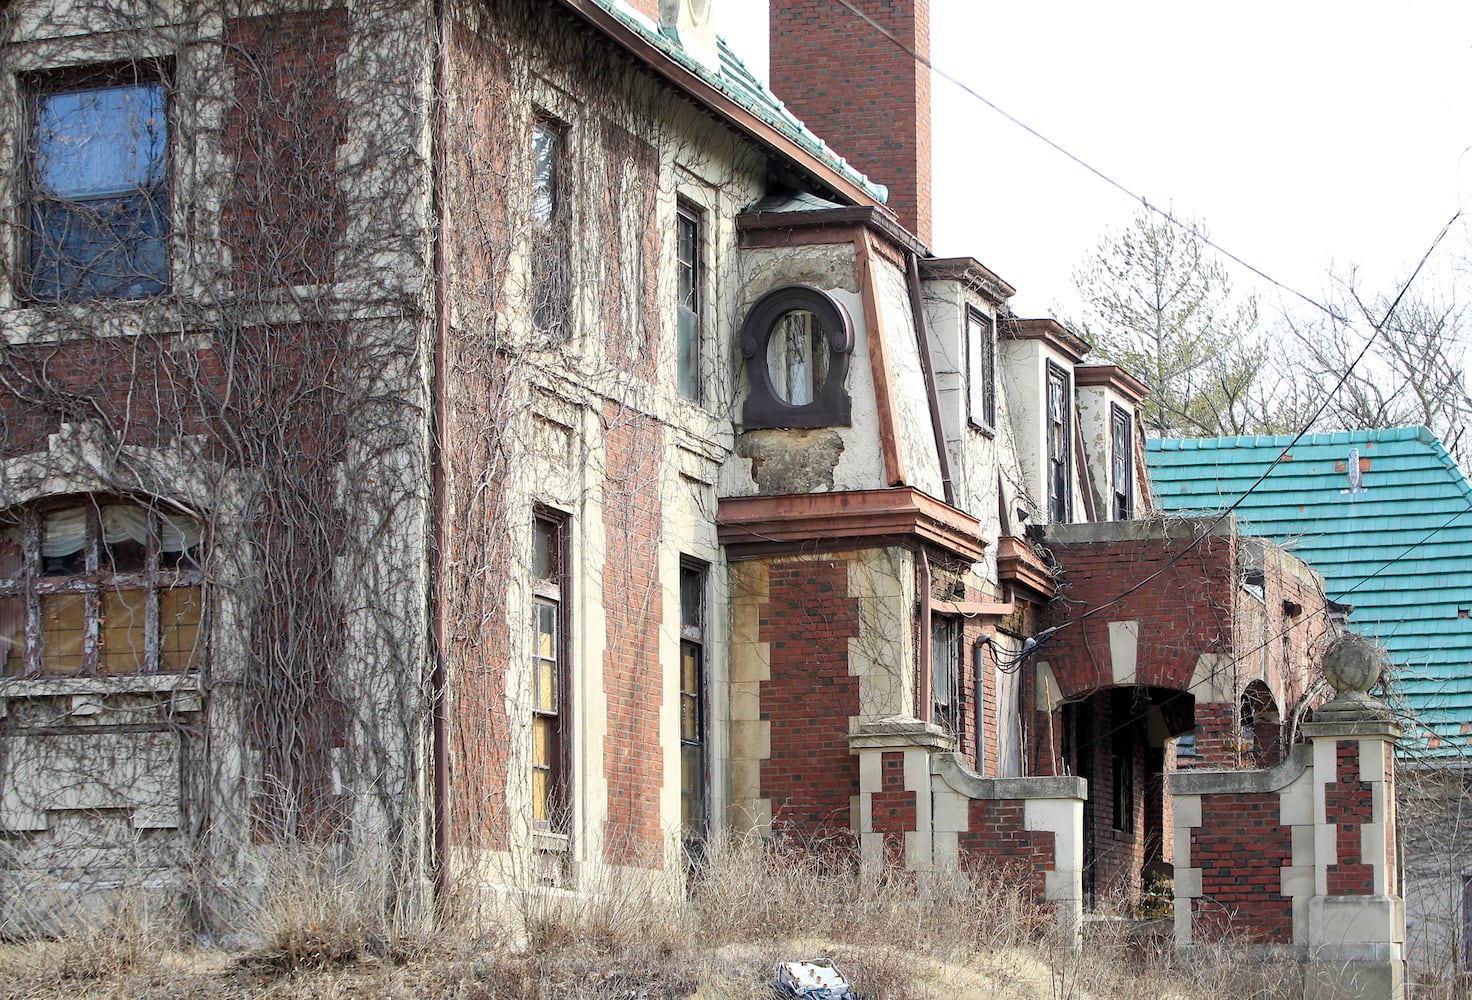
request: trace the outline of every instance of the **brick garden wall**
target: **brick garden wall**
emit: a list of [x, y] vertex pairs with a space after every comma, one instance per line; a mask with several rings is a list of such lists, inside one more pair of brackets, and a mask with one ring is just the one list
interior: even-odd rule
[[1032, 831], [1025, 828], [1024, 817], [1025, 803], [1021, 800], [972, 800], [969, 804], [969, 829], [957, 835], [961, 866], [970, 870], [991, 868], [1028, 881], [1036, 899], [1043, 900], [1046, 873], [1054, 870], [1056, 859], [1056, 834], [1050, 831]]
[[1202, 869], [1202, 896], [1192, 901], [1196, 932], [1207, 939], [1231, 933], [1245, 935], [1258, 943], [1291, 943], [1293, 939], [1292, 900], [1282, 895], [1281, 869], [1292, 862], [1291, 830], [1281, 823], [1279, 794], [1274, 792], [1262, 794], [1202, 796], [1202, 825], [1191, 830], [1190, 865]]

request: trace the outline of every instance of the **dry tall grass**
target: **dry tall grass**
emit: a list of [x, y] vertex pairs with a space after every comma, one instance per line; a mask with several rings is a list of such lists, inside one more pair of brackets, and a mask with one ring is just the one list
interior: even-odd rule
[[334, 867], [324, 856], [276, 857], [238, 940], [256, 942], [248, 951], [178, 948], [178, 924], [137, 906], [73, 912], [76, 924], [48, 942], [0, 945], [0, 998], [87, 996], [177, 999], [196, 996], [298, 998], [312, 997], [599, 998], [746, 1000], [765, 997], [777, 961], [828, 956], [838, 964], [862, 998], [877, 1000], [1148, 997], [1299, 998], [1302, 971], [1290, 960], [1271, 960], [1229, 943], [1180, 956], [1166, 937], [1141, 934], [1124, 922], [1094, 926], [1080, 950], [1054, 938], [1051, 915], [1026, 898], [1025, 881], [1006, 871], [919, 874], [862, 871], [847, 854], [777, 850], [751, 837], [717, 844], [694, 876], [651, 866], [580, 871], [577, 891], [524, 882], [499, 888], [499, 903], [430, 936], [390, 912], [366, 873]]

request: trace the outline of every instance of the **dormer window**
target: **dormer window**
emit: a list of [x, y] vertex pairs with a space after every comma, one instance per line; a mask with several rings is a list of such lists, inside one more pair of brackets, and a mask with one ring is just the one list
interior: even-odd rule
[[1071, 429], [1070, 380], [1067, 372], [1050, 361], [1047, 366], [1047, 431], [1048, 457], [1047, 480], [1049, 521], [1056, 523], [1069, 523], [1071, 519], [1071, 466], [1070, 455]]
[[1133, 479], [1132, 475], [1133, 443], [1132, 419], [1130, 414], [1117, 404], [1111, 404], [1111, 466], [1113, 519], [1118, 520], [1129, 520], [1133, 512]]
[[746, 360], [751, 389], [742, 414], [747, 429], [774, 428], [807, 428], [850, 424], [851, 402], [844, 384], [854, 343], [852, 324], [845, 309], [831, 296], [815, 288], [793, 285], [767, 292], [750, 310], [741, 330], [741, 349]]

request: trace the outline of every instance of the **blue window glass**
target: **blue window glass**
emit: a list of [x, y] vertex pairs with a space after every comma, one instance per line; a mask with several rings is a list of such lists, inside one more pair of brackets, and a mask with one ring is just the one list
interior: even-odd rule
[[167, 158], [168, 132], [165, 90], [158, 80], [42, 91], [34, 100], [29, 297], [39, 301], [69, 301], [100, 297], [135, 298], [159, 293], [167, 287]]

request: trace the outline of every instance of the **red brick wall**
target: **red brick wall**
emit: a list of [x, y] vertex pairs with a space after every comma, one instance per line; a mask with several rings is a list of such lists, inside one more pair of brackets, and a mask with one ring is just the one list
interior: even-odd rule
[[[1208, 537], [1179, 561], [1167, 567], [1171, 558], [1190, 544], [1189, 540], [1152, 538], [1115, 542], [1049, 546], [1062, 567], [1061, 598], [1051, 607], [1049, 625], [1069, 621], [1088, 610], [1112, 601], [1107, 611], [1067, 627], [1048, 643], [1044, 658], [1050, 663], [1065, 697], [1075, 697], [1112, 684], [1109, 657], [1109, 621], [1132, 620], [1139, 621], [1139, 655], [1136, 684], [1182, 690], [1187, 689], [1201, 653], [1227, 651], [1232, 637], [1233, 612], [1237, 596], [1236, 546], [1231, 538]], [[1137, 590], [1116, 601], [1122, 594], [1163, 569]]]
[[[770, 6], [770, 86], [792, 111], [843, 156], [872, 179], [889, 187], [889, 205], [906, 227], [928, 245], [931, 238], [931, 156], [929, 71], [907, 52], [836, 0], [777, 0]], [[854, 5], [898, 39], [902, 45], [928, 59], [930, 47], [929, 0], [854, 0]]]
[[1202, 870], [1202, 897], [1193, 901], [1195, 933], [1206, 940], [1229, 933], [1243, 935], [1258, 943], [1292, 943], [1292, 900], [1281, 894], [1281, 868], [1292, 863], [1291, 829], [1281, 823], [1279, 794], [1275, 792], [1261, 794], [1202, 796], [1202, 825], [1191, 830], [1190, 865]]
[[602, 597], [607, 629], [603, 679], [609, 715], [603, 749], [609, 811], [605, 826], [605, 856], [614, 863], [660, 863], [662, 838], [659, 802], [664, 773], [659, 724], [663, 677], [660, 662], [660, 630], [664, 615], [658, 560], [662, 513], [659, 470], [662, 453], [662, 426], [651, 418], [619, 410], [611, 404], [605, 414], [609, 427], [606, 438], [608, 476], [603, 497], [603, 523], [606, 539]]
[[858, 794], [858, 758], [849, 751], [849, 719], [859, 713], [858, 680], [849, 674], [848, 641], [858, 635], [858, 604], [848, 596], [848, 564], [840, 559], [774, 562], [769, 571], [769, 601], [761, 612], [759, 640], [769, 644], [770, 677], [759, 686], [761, 717], [770, 721], [771, 756], [761, 764], [761, 795], [771, 801], [774, 831], [803, 838], [846, 837], [851, 831], [851, 797]]
[[985, 866], [1003, 869], [1020, 868], [1019, 876], [1028, 878], [1035, 896], [1041, 900], [1044, 894], [1046, 872], [1054, 870], [1056, 859], [1055, 833], [1049, 831], [1031, 831], [1024, 828], [1024, 800], [972, 800], [969, 804], [968, 831], [958, 834], [958, 847], [963, 868], [974, 869]]
[[1338, 862], [1328, 867], [1327, 876], [1328, 894], [1336, 896], [1374, 894], [1373, 866], [1362, 862], [1361, 825], [1373, 821], [1372, 787], [1361, 779], [1358, 740], [1338, 740], [1336, 744], [1336, 781], [1325, 786], [1325, 821], [1336, 825], [1336, 846]]
[[347, 225], [336, 183], [337, 151], [346, 138], [346, 103], [338, 97], [337, 60], [347, 50], [348, 18], [346, 8], [228, 19], [224, 50], [232, 72], [236, 102], [225, 115], [224, 148], [235, 164], [235, 181], [222, 218], [225, 240], [234, 255], [236, 284], [325, 284], [333, 279], [334, 251]]
[[899, 867], [904, 865], [905, 833], [917, 830], [916, 792], [905, 788], [905, 754], [901, 752], [886, 752], [881, 754], [881, 790], [871, 794], [871, 828], [882, 837], [884, 860], [886, 865]]

